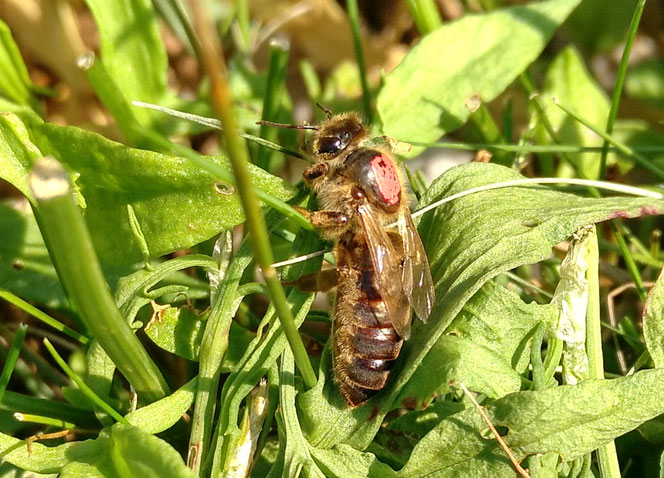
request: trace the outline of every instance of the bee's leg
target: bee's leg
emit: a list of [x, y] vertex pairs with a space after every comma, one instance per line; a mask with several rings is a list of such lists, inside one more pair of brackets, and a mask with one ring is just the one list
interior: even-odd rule
[[322, 162], [318, 162], [307, 168], [303, 173], [303, 178], [305, 181], [307, 183], [322, 176], [326, 176], [329, 171], [329, 164]]
[[339, 274], [337, 269], [326, 269], [315, 273], [302, 276], [293, 281], [285, 281], [281, 284], [288, 286], [295, 286], [303, 292], [323, 292], [328, 291], [336, 286], [339, 280]]
[[306, 217], [313, 226], [317, 229], [329, 230], [332, 229], [344, 228], [348, 223], [348, 216], [342, 212], [325, 210], [314, 211], [310, 211], [296, 206], [295, 209]]

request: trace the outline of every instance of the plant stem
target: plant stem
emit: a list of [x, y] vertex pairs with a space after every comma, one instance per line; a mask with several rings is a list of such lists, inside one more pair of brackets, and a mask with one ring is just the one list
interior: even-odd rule
[[24, 422], [37, 423], [60, 428], [67, 429], [71, 429], [76, 427], [76, 425], [72, 423], [63, 420], [37, 415], [30, 414], [26, 414], [21, 412], [16, 412], [13, 416], [17, 421]]
[[138, 393], [141, 399], [150, 402], [168, 395], [168, 388], [162, 375], [116, 306], [104, 277], [83, 218], [72, 196], [68, 175], [58, 161], [52, 158], [43, 158], [36, 161], [29, 177], [30, 186], [37, 203], [35, 215], [56, 270], [69, 299], [89, 330]]
[[367, 78], [361, 39], [359, 11], [357, 0], [347, 0], [346, 4], [351, 27], [353, 40], [362, 88], [362, 98], [364, 114], [368, 124], [372, 123], [373, 118], [371, 102], [371, 91], [370, 91]]
[[[242, 51], [248, 52], [249, 48], [250, 22], [248, 0], [235, 0], [236, 10], [236, 17], [242, 39], [242, 45], [240, 45]], [[202, 64], [206, 61], [202, 58]]]
[[[481, 149], [500, 151], [523, 153], [568, 153], [601, 152], [603, 147], [595, 146], [582, 146], [566, 144], [544, 145], [510, 144], [471, 143], [451, 142], [441, 142], [433, 143], [404, 141], [410, 144], [423, 147], [473, 151]], [[658, 146], [632, 147], [634, 152], [649, 153], [664, 153], [664, 147]], [[609, 151], [616, 152], [620, 152], [616, 147], [609, 146]]]
[[655, 174], [659, 180], [664, 180], [664, 171], [656, 166], [650, 161], [636, 152], [631, 148], [616, 140], [608, 134], [598, 129], [587, 120], [575, 112], [566, 107], [559, 102], [557, 98], [554, 98], [554, 103], [562, 110], [571, 116], [577, 121], [582, 124], [595, 133], [614, 146], [622, 153], [628, 156], [645, 169]]
[[435, 3], [433, 0], [408, 0], [407, 5], [412, 17], [415, 22], [417, 28], [421, 35], [425, 35], [442, 25], [442, 19]]
[[[601, 331], [601, 326], [599, 272], [599, 251], [597, 237], [594, 226], [592, 236], [588, 238], [588, 253], [586, 257], [587, 263], [588, 299], [586, 318], [586, 352], [588, 359], [588, 371], [590, 379], [604, 379]], [[620, 478], [621, 475], [614, 440], [596, 450], [600, 471], [601, 478]]]
[[[271, 41], [270, 45], [268, 75], [266, 89], [261, 118], [264, 121], [275, 121], [284, 91], [284, 87], [290, 51], [290, 45], [285, 37], [277, 37]], [[258, 148], [255, 164], [268, 172], [270, 169], [270, 160], [272, 156], [272, 152], [264, 148]], [[277, 135], [277, 129], [261, 124], [259, 132], [259, 136], [273, 143]]]
[[180, 0], [153, 0], [153, 5], [159, 14], [180, 39], [186, 48], [200, 59], [200, 47], [199, 43], [186, 12]]
[[17, 330], [7, 355], [0, 377], [0, 401], [1, 401], [9, 381], [19, 355], [20, 350], [27, 332], [28, 325], [24, 324], [20, 324]]
[[[612, 134], [615, 120], [617, 116], [620, 100], [627, 71], [629, 59], [631, 51], [645, 3], [645, 0], [639, 0], [637, 4], [631, 21], [624, 48], [617, 74], [612, 94], [612, 100], [605, 131], [608, 135]], [[600, 159], [600, 168], [599, 179], [603, 179], [606, 174], [606, 163], [607, 159], [609, 142], [605, 138]]]
[[214, 41], [208, 23], [203, 20], [202, 13], [195, 1], [196, 20], [204, 54], [204, 64], [209, 78], [212, 104], [222, 123], [222, 135], [225, 140], [236, 182], [238, 191], [244, 210], [251, 239], [254, 246], [255, 258], [261, 268], [270, 296], [283, 327], [306, 386], [311, 389], [316, 383], [316, 377], [305, 348], [296, 326], [282, 287], [272, 266], [274, 261], [264, 218], [255, 195], [250, 175], [247, 168], [248, 153], [245, 145], [236, 133], [235, 120], [232, 108], [232, 98], [223, 63], [219, 60], [223, 58], [218, 41]]
[[20, 412], [50, 417], [61, 420], [76, 423], [79, 427], [88, 428], [97, 428], [100, 424], [92, 411], [76, 407], [66, 402], [59, 402], [35, 397], [10, 391], [6, 391], [0, 403], [0, 409], [8, 411], [13, 413]]
[[44, 339], [43, 342], [48, 351], [56, 362], [69, 377], [73, 381], [76, 383], [86, 397], [94, 404], [106, 412], [110, 416], [118, 422], [129, 425], [129, 422], [119, 413], [97, 395], [67, 364], [64, 360], [58, 353], [48, 339]]

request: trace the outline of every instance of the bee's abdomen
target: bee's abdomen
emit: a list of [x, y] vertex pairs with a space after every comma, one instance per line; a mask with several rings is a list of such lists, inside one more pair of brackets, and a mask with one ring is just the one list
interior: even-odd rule
[[335, 314], [334, 333], [334, 371], [342, 394], [351, 407], [359, 406], [385, 386], [394, 360], [398, 357], [403, 341], [393, 328], [384, 302], [375, 286], [374, 271], [360, 271], [359, 281], [355, 284], [340, 284]]

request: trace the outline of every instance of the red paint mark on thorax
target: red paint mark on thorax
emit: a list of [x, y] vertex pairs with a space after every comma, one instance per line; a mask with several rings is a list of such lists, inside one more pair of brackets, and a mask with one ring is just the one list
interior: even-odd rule
[[383, 200], [388, 204], [393, 206], [399, 203], [400, 199], [401, 186], [395, 165], [390, 158], [382, 154], [378, 154], [372, 158], [370, 164], [375, 177], [377, 186]]

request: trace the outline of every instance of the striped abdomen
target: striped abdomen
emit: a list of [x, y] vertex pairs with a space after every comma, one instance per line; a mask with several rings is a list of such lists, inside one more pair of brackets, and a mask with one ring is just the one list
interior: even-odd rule
[[370, 260], [370, 255], [365, 242], [355, 236], [346, 241], [339, 241], [335, 250], [341, 280], [339, 284], [334, 316], [333, 335], [333, 353], [335, 378], [342, 394], [350, 406], [355, 407], [363, 403], [385, 386], [394, 360], [398, 357], [403, 341], [391, 325], [392, 321], [388, 315], [385, 303], [377, 286], [376, 275]]

